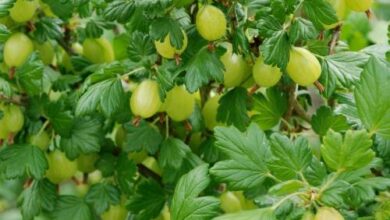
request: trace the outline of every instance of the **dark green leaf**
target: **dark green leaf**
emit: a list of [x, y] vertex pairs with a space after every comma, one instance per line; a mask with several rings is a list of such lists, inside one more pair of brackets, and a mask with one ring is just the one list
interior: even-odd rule
[[34, 33], [35, 38], [40, 42], [43, 43], [49, 40], [50, 39], [59, 39], [63, 37], [62, 29], [61, 28], [62, 22], [60, 19], [54, 18], [43, 17], [36, 23], [35, 24], [36, 29]]
[[176, 186], [173, 197], [172, 202], [171, 209], [171, 213], [172, 219], [179, 220], [206, 220], [210, 219], [218, 214], [219, 206], [220, 204], [219, 199], [210, 196], [197, 198], [200, 193], [208, 186], [210, 182], [210, 178], [208, 175], [208, 165], [205, 164], [197, 167], [188, 173], [182, 176]]
[[97, 183], [99, 184], [92, 185], [85, 197], [85, 201], [93, 206], [94, 210], [99, 214], [101, 214], [104, 212], [109, 209], [110, 205], [115, 205], [119, 204], [120, 200], [120, 193], [119, 189], [112, 185], [104, 183]]
[[13, 91], [10, 83], [6, 80], [0, 77], [0, 91], [3, 95], [7, 97], [11, 97], [13, 93]]
[[305, 13], [313, 23], [318, 29], [323, 29], [323, 25], [331, 25], [339, 21], [336, 15], [335, 9], [331, 6], [329, 2], [325, 0], [305, 0], [303, 3], [303, 9]]
[[65, 137], [70, 137], [72, 128], [73, 126], [74, 117], [71, 113], [71, 112], [64, 109], [65, 107], [63, 103], [61, 102], [57, 102], [53, 103], [49, 103], [46, 110], [48, 118], [50, 119], [50, 123], [51, 123], [54, 129], [60, 136]]
[[127, 153], [122, 153], [117, 161], [116, 170], [116, 179], [118, 183], [118, 185], [122, 192], [129, 194], [132, 192], [134, 183], [136, 179], [137, 171], [137, 167], [134, 161], [128, 158], [128, 154]]
[[163, 42], [169, 33], [170, 41], [171, 45], [178, 49], [182, 48], [184, 41], [184, 34], [181, 28], [179, 23], [171, 18], [167, 17], [157, 18], [151, 25], [150, 28], [150, 35], [154, 40]]
[[220, 104], [218, 108], [217, 121], [223, 122], [227, 125], [233, 125], [241, 130], [245, 129], [249, 123], [249, 117], [247, 113], [247, 104], [249, 97], [246, 89], [241, 87], [236, 87], [227, 93], [223, 95], [219, 102]]
[[380, 134], [383, 138], [390, 139], [390, 93], [387, 91], [390, 91], [390, 66], [374, 57], [372, 57], [365, 68], [362, 74], [359, 82], [356, 87], [355, 94], [356, 106], [358, 111], [359, 117], [362, 121], [365, 127], [372, 133]]
[[327, 131], [331, 129], [337, 132], [341, 132], [345, 131], [350, 128], [349, 127], [346, 117], [342, 115], [337, 115], [328, 107], [323, 106], [317, 110], [316, 114], [312, 116], [312, 121], [311, 121], [313, 129], [316, 133], [322, 136], [326, 135]]
[[130, 197], [127, 207], [134, 213], [137, 214], [137, 219], [142, 220], [147, 220], [156, 218], [159, 215], [165, 204], [165, 195], [164, 191], [159, 184], [149, 178], [148, 180], [143, 180], [138, 186], [134, 195]]
[[85, 29], [85, 33], [88, 38], [98, 38], [102, 35], [103, 35], [104, 30], [93, 20], [92, 20], [88, 22]]
[[131, 37], [131, 39], [128, 48], [128, 54], [131, 61], [142, 63], [153, 63], [157, 60], [157, 56], [155, 53], [155, 48], [153, 43], [152, 40], [149, 35], [146, 35], [140, 32], [134, 32]]
[[101, 109], [104, 114], [109, 117], [118, 112], [121, 106], [122, 98], [125, 94], [122, 85], [121, 80], [115, 78], [113, 79], [108, 79], [100, 82], [93, 85], [83, 94], [79, 100], [77, 105], [76, 110], [77, 115], [82, 115], [89, 114], [95, 111], [99, 103], [101, 108]]
[[235, 213], [227, 214], [226, 214], [213, 219], [215, 220], [262, 220], [275, 220], [277, 219], [272, 208], [264, 208], [260, 209], [248, 210]]
[[337, 79], [335, 75], [330, 71], [329, 66], [327, 63], [328, 62], [323, 62], [322, 65], [322, 72], [319, 80], [322, 85], [324, 86], [325, 90], [323, 94], [325, 97], [330, 98], [334, 92], [336, 88]]
[[73, 123], [73, 127], [71, 131], [70, 137], [61, 137], [61, 141], [60, 144], [62, 148], [65, 152], [68, 158], [73, 159], [77, 158], [81, 153], [85, 154], [90, 153], [99, 152], [100, 148], [100, 143], [102, 131], [101, 123], [98, 119], [94, 118], [75, 118]]
[[314, 39], [317, 35], [317, 31], [313, 24], [309, 21], [303, 18], [296, 18], [293, 22], [291, 26], [289, 34], [290, 40], [293, 43], [297, 42], [299, 40], [307, 40]]
[[275, 87], [276, 88], [269, 88], [266, 92], [266, 96], [261, 93], [258, 93], [253, 96], [254, 98], [253, 113], [252, 120], [258, 124], [262, 129], [267, 130], [272, 128], [277, 125], [287, 109], [287, 99], [286, 95], [279, 90]]
[[73, 2], [74, 1], [66, 0], [43, 0], [43, 2], [49, 5], [51, 10], [51, 11], [62, 19], [66, 20], [70, 18], [72, 15], [74, 7]]
[[10, 10], [13, 6], [13, 4], [17, 1], [15, 0], [2, 0], [0, 3], [0, 18], [7, 16], [9, 13], [9, 8]]
[[116, 20], [119, 22], [124, 23], [129, 20], [132, 15], [134, 12], [135, 8], [134, 1], [122, 0], [115, 0], [110, 3], [105, 9], [103, 13], [104, 17], [108, 20], [112, 21]]
[[9, 37], [11, 33], [8, 29], [7, 26], [3, 25], [5, 24], [0, 24], [0, 43], [5, 43], [8, 38]]
[[36, 54], [33, 54], [26, 62], [26, 63], [16, 69], [16, 73], [15, 77], [27, 93], [31, 95], [37, 95], [41, 93], [43, 89], [43, 74], [44, 66], [42, 62], [38, 60]]
[[61, 196], [60, 196], [55, 209], [51, 215], [53, 220], [67, 220], [71, 219], [90, 220], [94, 219], [93, 214], [91, 208], [82, 200], [84, 199], [74, 196], [67, 195], [63, 195]]
[[31, 220], [41, 212], [41, 210], [49, 211], [53, 211], [55, 206], [57, 197], [56, 186], [52, 183], [46, 179], [40, 180], [34, 180], [30, 187], [26, 188], [21, 195], [19, 202], [18, 200], [20, 206], [23, 217], [22, 219]]
[[282, 30], [282, 31], [275, 32], [272, 36], [266, 39], [261, 46], [260, 49], [265, 62], [266, 63], [273, 66], [277, 66], [282, 69], [285, 69], [287, 65], [289, 60], [290, 46], [289, 40], [286, 32]]
[[159, 163], [162, 168], [167, 167], [172, 167], [176, 169], [180, 168], [182, 165], [183, 161], [187, 155], [187, 154], [191, 153], [191, 149], [184, 142], [179, 139], [173, 138], [168, 138], [162, 143], [160, 152]]
[[187, 72], [185, 78], [186, 87], [190, 92], [194, 92], [207, 83], [212, 80], [216, 80], [218, 82], [223, 82], [223, 74], [224, 66], [222, 62], [220, 61], [219, 57], [225, 53], [225, 49], [222, 47], [217, 47], [214, 52], [210, 52], [207, 47], [203, 47], [205, 48], [200, 49], [198, 53], [189, 61], [185, 68]]
[[8, 147], [0, 152], [0, 173], [4, 174], [5, 177], [9, 179], [19, 177], [23, 177], [26, 175], [34, 178], [39, 179], [43, 178], [45, 173], [48, 168], [48, 163], [45, 156], [44, 152], [40, 149], [32, 145], [24, 144], [22, 145], [13, 145]]
[[159, 131], [155, 128], [146, 122], [142, 121], [138, 127], [128, 124], [125, 125], [126, 135], [126, 140], [122, 149], [126, 152], [133, 152], [138, 151], [145, 150], [152, 154], [153, 154], [158, 150], [159, 146], [163, 139]]

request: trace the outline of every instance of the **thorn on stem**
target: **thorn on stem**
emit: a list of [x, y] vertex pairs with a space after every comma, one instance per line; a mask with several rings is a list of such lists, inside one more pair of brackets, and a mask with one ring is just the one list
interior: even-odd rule
[[80, 185], [83, 183], [77, 179], [77, 178], [73, 176], [72, 179], [72, 180], [76, 185]]
[[16, 67], [11, 67], [9, 70], [9, 79], [12, 80], [13, 80], [16, 72]]
[[220, 94], [223, 92], [224, 86], [223, 84], [220, 84], [217, 89], [216, 91], [219, 95]]
[[192, 127], [191, 123], [187, 120], [186, 121], [185, 119], [184, 124], [186, 131], [191, 132], [192, 131]]
[[15, 134], [14, 133], [10, 133], [8, 136], [8, 144], [12, 145], [13, 143], [14, 145], [14, 140]]
[[319, 33], [318, 40], [323, 40], [324, 38], [324, 31], [322, 31]]
[[370, 8], [369, 10], [365, 11], [367, 18], [370, 19], [372, 18], [372, 12]]
[[212, 52], [216, 51], [215, 50], [215, 46], [213, 42], [209, 42], [208, 46], [207, 46], [209, 51]]
[[250, 88], [248, 94], [250, 96], [251, 96], [261, 87], [256, 84]]
[[34, 179], [30, 178], [26, 180], [23, 186], [24, 188], [25, 189], [31, 186], [31, 185], [33, 181], [33, 180]]
[[159, 118], [160, 125], [161, 124], [163, 124], [165, 120], [165, 116], [164, 113], [160, 113]]
[[140, 116], [137, 116], [132, 120], [132, 124], [136, 127], [138, 127], [142, 119]]
[[179, 54], [175, 54], [174, 57], [177, 67], [178, 66], [180, 65], [182, 59]]
[[315, 82], [314, 83], [315, 87], [316, 86], [320, 93], [323, 93], [325, 91], [325, 87], [318, 81], [317, 81]]

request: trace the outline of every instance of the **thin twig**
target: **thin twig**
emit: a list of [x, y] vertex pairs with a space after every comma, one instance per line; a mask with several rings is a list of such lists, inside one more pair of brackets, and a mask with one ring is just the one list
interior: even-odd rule
[[150, 177], [156, 181], [161, 185], [163, 185], [162, 180], [162, 178], [156, 173], [145, 166], [146, 165], [141, 164], [137, 164], [138, 170], [141, 175], [145, 177]]
[[0, 95], [0, 101], [7, 102], [5, 103], [10, 103], [18, 105], [24, 105], [24, 103], [22, 101], [22, 97], [20, 96], [7, 97], [1, 94]]
[[341, 28], [342, 25], [339, 25], [335, 27], [333, 32], [332, 34], [332, 38], [330, 42], [329, 43], [329, 54], [333, 54], [335, 53], [335, 49], [339, 40], [340, 36]]

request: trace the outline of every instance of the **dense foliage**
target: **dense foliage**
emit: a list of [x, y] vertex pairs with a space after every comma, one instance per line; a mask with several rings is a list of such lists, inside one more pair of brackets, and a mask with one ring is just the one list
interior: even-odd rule
[[355, 219], [390, 220], [390, 3], [384, 0], [87, 0], [0, 0], [0, 219], [107, 220], [204, 220], [330, 220]]

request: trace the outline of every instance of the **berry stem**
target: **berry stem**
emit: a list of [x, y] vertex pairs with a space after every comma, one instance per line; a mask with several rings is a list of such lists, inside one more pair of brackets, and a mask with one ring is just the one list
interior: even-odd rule
[[9, 70], [9, 79], [12, 80], [13, 80], [16, 72], [16, 67], [11, 67]]
[[315, 82], [314, 83], [315, 87], [316, 86], [320, 93], [323, 93], [325, 91], [325, 87], [318, 81], [317, 81]]
[[142, 119], [140, 116], [137, 116], [132, 120], [132, 124], [136, 127], [138, 127]]
[[255, 94], [255, 92], [261, 87], [257, 85], [257, 84], [253, 86], [249, 89], [248, 95], [251, 96], [254, 94]]
[[329, 53], [330, 55], [335, 53], [335, 49], [339, 40], [341, 29], [341, 25], [338, 25], [334, 30], [332, 34], [332, 38], [330, 42], [329, 43]]

